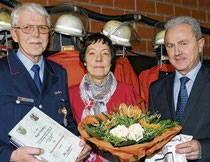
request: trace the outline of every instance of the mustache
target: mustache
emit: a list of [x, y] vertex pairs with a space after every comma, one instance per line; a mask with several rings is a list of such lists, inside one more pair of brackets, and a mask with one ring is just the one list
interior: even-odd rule
[[42, 39], [30, 39], [32, 40], [28, 40], [27, 43], [41, 43], [42, 45], [43, 41]]

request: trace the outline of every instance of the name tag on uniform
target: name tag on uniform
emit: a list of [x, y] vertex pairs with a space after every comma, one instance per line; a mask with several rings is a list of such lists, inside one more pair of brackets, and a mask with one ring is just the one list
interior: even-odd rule
[[21, 102], [27, 102], [34, 103], [34, 99], [23, 97], [17, 97], [16, 103], [19, 104]]

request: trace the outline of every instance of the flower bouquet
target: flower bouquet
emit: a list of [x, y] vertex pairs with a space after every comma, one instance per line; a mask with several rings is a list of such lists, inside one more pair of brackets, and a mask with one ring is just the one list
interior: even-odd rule
[[83, 137], [96, 145], [100, 150], [108, 151], [114, 155], [118, 156], [121, 161], [133, 161], [137, 160], [146, 155], [149, 155], [161, 148], [181, 130], [181, 126], [178, 123], [171, 120], [161, 120], [161, 115], [157, 112], [148, 112], [144, 115], [141, 110], [136, 106], [129, 105], [127, 108], [126, 104], [121, 104], [119, 107], [117, 112], [110, 115], [103, 114], [88, 116], [82, 120], [78, 126], [79, 131]]

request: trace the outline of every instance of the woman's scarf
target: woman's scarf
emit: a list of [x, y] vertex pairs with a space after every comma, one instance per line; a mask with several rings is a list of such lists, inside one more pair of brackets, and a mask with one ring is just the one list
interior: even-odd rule
[[106, 113], [107, 113], [107, 109], [106, 105], [115, 91], [117, 86], [117, 82], [112, 72], [109, 72], [106, 80], [102, 85], [97, 85], [89, 80], [89, 78], [87, 74], [84, 76], [80, 84], [80, 94], [81, 98], [85, 105], [85, 107], [83, 111], [81, 119], [82, 119], [89, 115], [99, 114], [103, 112]]

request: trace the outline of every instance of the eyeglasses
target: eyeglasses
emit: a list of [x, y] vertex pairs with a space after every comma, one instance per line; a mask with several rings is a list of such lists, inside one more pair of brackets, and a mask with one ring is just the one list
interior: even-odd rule
[[21, 31], [27, 34], [29, 34], [33, 33], [35, 28], [38, 28], [39, 33], [44, 34], [46, 34], [50, 32], [50, 27], [49, 27], [46, 25], [25, 25], [27, 26], [19, 27], [13, 27], [16, 29], [21, 29]]

